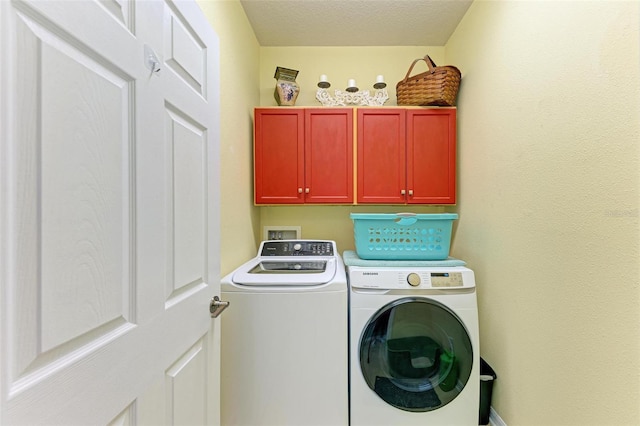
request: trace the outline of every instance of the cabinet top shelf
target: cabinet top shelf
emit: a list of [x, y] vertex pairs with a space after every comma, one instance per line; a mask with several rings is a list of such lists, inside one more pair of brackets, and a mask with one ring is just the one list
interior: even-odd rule
[[328, 107], [320, 105], [312, 105], [308, 106], [258, 106], [253, 109], [271, 109], [284, 110], [307, 109], [354, 109], [352, 110], [361, 109], [365, 110], [374, 109], [434, 109], [438, 110], [453, 109], [457, 109], [457, 107], [428, 106], [398, 106], [394, 105], [386, 106], [332, 106]]

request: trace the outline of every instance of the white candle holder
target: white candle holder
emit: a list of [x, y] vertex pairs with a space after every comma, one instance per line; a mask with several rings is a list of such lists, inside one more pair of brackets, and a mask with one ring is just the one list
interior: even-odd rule
[[375, 90], [372, 95], [369, 90], [358, 91], [355, 80], [349, 79], [346, 91], [335, 90], [333, 96], [329, 93], [328, 89], [330, 86], [326, 75], [321, 75], [316, 95], [316, 99], [324, 106], [345, 106], [349, 105], [364, 106], [382, 106], [389, 98], [386, 88], [386, 83], [381, 75], [377, 76], [376, 82], [373, 86]]

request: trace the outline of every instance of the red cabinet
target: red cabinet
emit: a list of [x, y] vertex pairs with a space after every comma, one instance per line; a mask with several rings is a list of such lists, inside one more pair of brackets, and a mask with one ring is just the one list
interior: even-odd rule
[[358, 110], [357, 119], [357, 202], [365, 204], [455, 204], [456, 196], [455, 186], [456, 176], [456, 108], [372, 108]]
[[357, 157], [358, 161], [357, 170], [357, 203], [396, 204], [404, 204], [406, 188], [406, 109], [373, 108], [371, 109], [359, 109], [357, 115]]
[[345, 204], [353, 204], [353, 110], [349, 108], [256, 108], [255, 113], [254, 156], [255, 204], [300, 204], [304, 203]]
[[304, 179], [304, 110], [282, 108], [284, 109], [256, 109], [254, 125], [254, 172], [255, 200], [256, 204], [298, 204], [304, 201], [302, 194], [298, 192]]
[[[456, 108], [358, 108], [356, 128], [357, 142], [357, 173], [354, 169], [354, 108], [256, 108], [254, 143], [255, 203], [259, 205], [302, 204], [456, 204]], [[357, 201], [354, 200], [354, 173], [357, 180]]]
[[352, 204], [354, 200], [353, 195], [354, 188], [353, 181], [353, 109], [336, 109], [316, 108], [305, 110], [305, 203], [314, 203]]
[[408, 109], [407, 117], [407, 204], [456, 204], [456, 109]]

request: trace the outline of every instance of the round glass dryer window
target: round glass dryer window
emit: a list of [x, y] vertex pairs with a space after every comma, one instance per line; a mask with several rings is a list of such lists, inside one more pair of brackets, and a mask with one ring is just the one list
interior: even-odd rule
[[456, 314], [441, 303], [426, 298], [408, 297], [394, 301], [383, 307], [369, 321], [360, 340], [360, 366], [368, 386], [382, 399], [396, 408], [413, 412], [423, 412], [437, 409], [451, 402], [463, 389], [467, 383], [471, 373], [473, 362], [473, 350], [467, 330]]

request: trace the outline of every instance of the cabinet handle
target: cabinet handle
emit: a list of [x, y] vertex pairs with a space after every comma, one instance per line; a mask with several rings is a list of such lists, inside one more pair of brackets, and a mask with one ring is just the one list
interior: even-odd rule
[[303, 190], [302, 192], [302, 188], [298, 188], [298, 193], [301, 194], [302, 194]]
[[403, 188], [401, 191], [401, 195], [405, 195], [406, 193], [406, 192]]
[[305, 192], [307, 195], [310, 191], [310, 189], [309, 188], [305, 188]]
[[413, 196], [413, 190], [409, 190], [409, 196]]

